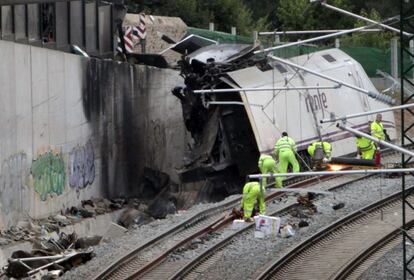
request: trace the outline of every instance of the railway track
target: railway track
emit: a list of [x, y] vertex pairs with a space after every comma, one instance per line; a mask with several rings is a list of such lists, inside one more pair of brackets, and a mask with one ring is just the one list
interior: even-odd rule
[[[382, 238], [374, 244], [356, 256], [351, 260], [339, 271], [336, 274], [333, 279], [337, 280], [354, 279], [359, 279], [360, 276], [378, 260], [382, 257], [397, 245], [402, 243], [401, 229], [397, 229]], [[410, 234], [414, 234], [414, 220], [412, 220], [407, 223], [407, 229]]]
[[[235, 232], [222, 240], [191, 261], [184, 264], [176, 263], [164, 264], [165, 268], [161, 266], [157, 268], [158, 273], [153, 272], [148, 276], [154, 276], [156, 275], [163, 279], [197, 279], [199, 275], [205, 272], [216, 263], [219, 262], [226, 247], [232, 244], [236, 239], [238, 237], [243, 234], [253, 234], [254, 224], [249, 224], [249, 225]], [[335, 178], [336, 184], [326, 190], [331, 191], [336, 190], [345, 186], [374, 176], [370, 175], [359, 175], [352, 178], [348, 177], [343, 177]], [[289, 211], [289, 210], [299, 204], [296, 203], [292, 203], [287, 205], [283, 208], [269, 214], [272, 216], [284, 217]], [[177, 269], [174, 266], [182, 266]]]
[[[269, 266], [257, 279], [335, 279], [341, 275], [346, 266], [361, 254], [378, 244], [384, 237], [396, 232], [401, 227], [401, 191], [381, 200], [380, 200], [337, 221], [323, 229], [299, 244], [287, 254]], [[408, 220], [414, 220], [414, 214], [408, 217]], [[414, 196], [409, 197], [412, 204], [414, 201]]]
[[[165, 263], [166, 258], [175, 250], [185, 244], [194, 239], [216, 230], [228, 224], [232, 221], [232, 217], [223, 215], [223, 213], [229, 212], [233, 207], [237, 207], [240, 201], [240, 197], [236, 197], [235, 199], [218, 206], [203, 211], [191, 217], [169, 230], [155, 237], [148, 242], [132, 250], [127, 254], [123, 256], [101, 272], [93, 279], [133, 279], [145, 277], [146, 278], [152, 275], [158, 275], [157, 271], [163, 271], [163, 267], [168, 266]], [[289, 187], [295, 188], [308, 186], [314, 183], [320, 183], [339, 176], [330, 176], [314, 177], [301, 180], [297, 178], [289, 181]], [[274, 200], [283, 194], [275, 192], [266, 197], [266, 201]], [[165, 276], [169, 275], [167, 278], [177, 271], [177, 267], [173, 269], [170, 267], [167, 273], [160, 273]], [[346, 183], [350, 179], [344, 179]], [[360, 176], [361, 178], [368, 176]]]
[[[132, 250], [105, 269], [94, 278], [94, 280], [107, 279], [134, 279], [141, 276], [164, 260], [173, 251], [191, 240], [218, 229], [231, 222], [234, 217], [224, 215], [234, 207], [238, 207], [240, 203], [240, 196], [221, 205], [203, 211], [191, 217], [169, 230], [155, 237], [146, 243]], [[289, 187], [296, 188], [305, 186], [309, 184], [326, 180], [332, 177], [339, 177], [337, 176], [324, 176], [320, 178], [307, 178], [304, 180], [290, 180]], [[275, 199], [284, 193], [273, 192], [266, 197], [266, 202]]]

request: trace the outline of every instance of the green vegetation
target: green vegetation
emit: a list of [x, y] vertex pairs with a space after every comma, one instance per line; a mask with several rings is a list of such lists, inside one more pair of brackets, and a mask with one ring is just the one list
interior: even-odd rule
[[[214, 22], [216, 31], [230, 32], [231, 26], [236, 26], [239, 35], [251, 36], [253, 30], [262, 31], [285, 30], [343, 29], [366, 25], [366, 23], [327, 9], [316, 3], [309, 4], [309, 0], [211, 0], [207, 1], [197, 0], [130, 0], [128, 4], [129, 12], [144, 12], [149, 14], [169, 16], [177, 16], [183, 19], [188, 26], [207, 29], [209, 22]], [[391, 1], [381, 0], [328, 0], [329, 4], [378, 20], [393, 16], [398, 13], [398, 9]], [[388, 47], [389, 39], [394, 35], [387, 32], [356, 34], [342, 37], [344, 46], [358, 46], [384, 48]], [[298, 37], [290, 36], [282, 39], [283, 41], [299, 39]], [[325, 43], [332, 44], [332, 39]]]

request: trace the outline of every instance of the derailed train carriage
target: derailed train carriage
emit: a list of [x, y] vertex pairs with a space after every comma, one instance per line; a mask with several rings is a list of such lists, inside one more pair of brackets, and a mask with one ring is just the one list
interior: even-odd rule
[[[378, 92], [359, 63], [339, 49], [330, 49], [290, 58], [289, 61], [313, 71], [335, 78], [341, 82], [334, 82], [288, 65], [273, 60], [271, 56], [255, 55], [254, 52], [258, 47], [246, 45], [214, 44], [201, 48], [183, 56], [183, 60], [179, 62], [186, 87], [173, 89], [173, 94], [181, 100], [186, 127], [194, 139], [181, 174], [184, 182], [216, 178], [221, 182], [244, 176], [257, 171], [257, 160], [260, 153], [271, 153], [282, 132], [286, 131], [296, 141], [299, 155], [306, 160], [306, 149], [309, 144], [319, 139], [331, 142], [333, 147], [333, 156], [349, 155], [356, 152], [355, 137], [349, 133], [341, 130], [333, 124], [320, 124], [320, 120], [323, 119], [389, 107], [383, 100], [389, 99]], [[367, 131], [375, 116], [365, 116], [350, 120], [347, 125], [353, 128]], [[385, 112], [383, 116], [383, 123], [392, 141], [396, 136], [394, 116], [392, 112]], [[363, 89], [366, 93], [343, 86], [347, 84]], [[233, 192], [227, 183], [224, 183], [229, 193]], [[212, 92], [207, 89], [217, 89]]]

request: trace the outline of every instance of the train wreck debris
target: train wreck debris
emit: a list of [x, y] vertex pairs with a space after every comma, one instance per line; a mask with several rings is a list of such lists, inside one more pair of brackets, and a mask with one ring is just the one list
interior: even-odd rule
[[[247, 125], [241, 125], [249, 122], [245, 109], [239, 106], [230, 106], [226, 107], [208, 106], [210, 101], [230, 100], [236, 102], [241, 102], [240, 96], [232, 94], [224, 94], [219, 96], [209, 95], [197, 95], [193, 91], [202, 88], [231, 88], [225, 81], [228, 79], [227, 72], [255, 65], [266, 65], [265, 59], [253, 56], [253, 52], [259, 46], [225, 44], [217, 45], [213, 44], [199, 49], [185, 56], [179, 63], [186, 87], [176, 87], [171, 92], [182, 102], [183, 116], [186, 128], [191, 134], [193, 141], [184, 164], [184, 168], [181, 173], [181, 178], [183, 182], [200, 180], [210, 176], [221, 178], [221, 182], [234, 174], [246, 174], [256, 169], [256, 160], [259, 154], [252, 129]], [[231, 183], [232, 179], [222, 184], [229, 194], [238, 188]], [[225, 177], [221, 177], [219, 173], [225, 170], [230, 172]]]
[[93, 250], [88, 246], [93, 246], [98, 244], [103, 237], [78, 238], [75, 232], [69, 235], [67, 235], [62, 232], [57, 240], [50, 238], [51, 239], [36, 242], [33, 250], [29, 252], [19, 250], [12, 253], [11, 258], [8, 259], [8, 264], [5, 268], [5, 272], [8, 277], [20, 278], [25, 277], [33, 277], [34, 275], [45, 276], [52, 277], [61, 275], [62, 273], [88, 261], [93, 258]]
[[[212, 44], [195, 49], [195, 45], [183, 53], [184, 44], [189, 44], [190, 39], [176, 43], [173, 47], [184, 56], [178, 63], [186, 87], [175, 87], [172, 92], [181, 102], [185, 126], [192, 136], [188, 154], [180, 171], [182, 182], [202, 181], [208, 178], [220, 178], [220, 182], [230, 182], [229, 177], [242, 178], [248, 174], [257, 171], [257, 159], [260, 153], [272, 153], [276, 140], [280, 138], [283, 131], [287, 132], [296, 142], [303, 169], [311, 164], [306, 149], [314, 140], [327, 141], [332, 144], [334, 157], [355, 154], [355, 143], [352, 135], [332, 126], [318, 123], [325, 118], [381, 108], [390, 105], [384, 102], [389, 96], [383, 96], [377, 91], [360, 64], [339, 49], [330, 49], [316, 52], [311, 55], [304, 55], [285, 60], [280, 60], [273, 56], [257, 52], [259, 45], [228, 44]], [[392, 140], [396, 138], [394, 117], [391, 111], [383, 114], [384, 127], [388, 130]], [[367, 129], [372, 121], [369, 116], [356, 119], [353, 127], [360, 129]], [[228, 194], [235, 192], [230, 183], [222, 183]]]

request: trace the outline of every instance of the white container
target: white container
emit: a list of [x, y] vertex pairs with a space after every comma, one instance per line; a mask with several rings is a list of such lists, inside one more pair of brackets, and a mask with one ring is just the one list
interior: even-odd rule
[[274, 217], [262, 215], [260, 215], [254, 217], [255, 223], [255, 230], [258, 231], [263, 232], [265, 236], [277, 236], [279, 232], [281, 221], [282, 220], [278, 217]]
[[244, 220], [240, 219], [235, 219], [234, 221], [233, 219], [232, 228], [234, 230], [238, 230], [244, 227], [246, 223]]
[[255, 230], [254, 233], [254, 238], [258, 238], [261, 239], [265, 237], [265, 236], [264, 232]]

